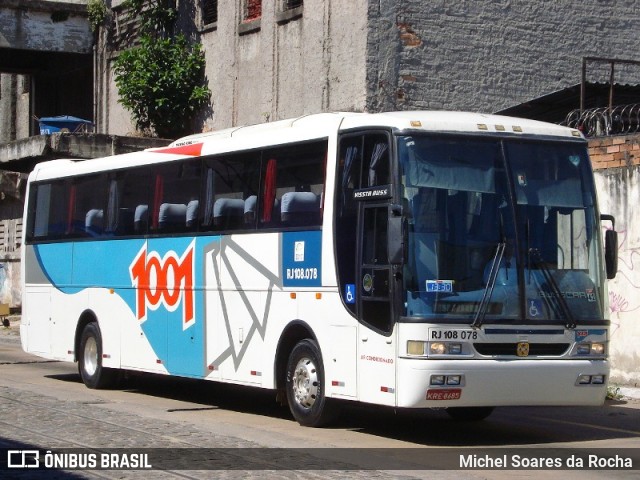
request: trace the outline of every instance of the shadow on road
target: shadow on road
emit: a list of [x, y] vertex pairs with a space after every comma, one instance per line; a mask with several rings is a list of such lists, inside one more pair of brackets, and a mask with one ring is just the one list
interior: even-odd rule
[[[342, 402], [343, 413], [332, 428], [351, 430], [382, 437], [432, 446], [493, 446], [542, 444], [632, 438], [640, 437], [640, 409], [627, 407], [625, 401], [608, 401], [600, 407], [498, 407], [488, 419], [478, 422], [462, 422], [451, 420], [444, 410], [399, 410], [390, 408]], [[274, 391], [227, 384], [149, 374], [127, 373], [119, 386], [119, 390], [193, 403], [199, 406], [173, 409], [168, 412], [201, 411], [204, 416], [210, 410], [223, 409], [253, 415], [265, 416], [293, 421], [288, 408], [277, 405]], [[80, 383], [78, 374], [50, 375], [57, 381]]]

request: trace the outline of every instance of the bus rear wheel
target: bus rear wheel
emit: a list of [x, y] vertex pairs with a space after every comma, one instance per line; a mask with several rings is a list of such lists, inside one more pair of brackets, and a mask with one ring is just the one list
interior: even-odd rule
[[293, 416], [300, 425], [312, 427], [320, 427], [331, 423], [337, 417], [337, 410], [335, 405], [326, 399], [324, 390], [325, 382], [322, 359], [318, 345], [314, 340], [306, 339], [296, 344], [289, 357], [286, 374], [286, 390], [288, 405]]
[[454, 420], [471, 422], [474, 421], [480, 421], [486, 419], [493, 411], [495, 407], [453, 407], [445, 409], [449, 415]]
[[102, 342], [100, 330], [96, 322], [91, 322], [84, 327], [80, 340], [80, 350], [78, 356], [78, 368], [81, 379], [86, 386], [93, 389], [101, 389], [110, 387], [114, 385], [118, 374], [117, 370], [109, 369], [102, 366]]

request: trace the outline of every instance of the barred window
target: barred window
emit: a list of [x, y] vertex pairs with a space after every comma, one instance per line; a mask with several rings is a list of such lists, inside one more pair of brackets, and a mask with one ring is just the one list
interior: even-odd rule
[[201, 6], [202, 10], [202, 25], [209, 25], [218, 21], [218, 0], [202, 0]]
[[302, 17], [303, 4], [303, 0], [279, 0], [279, 8], [276, 14], [276, 22], [279, 24], [285, 24], [291, 21], [298, 19]]
[[218, 21], [218, 0], [202, 0], [202, 24], [207, 25], [215, 23]]
[[134, 46], [138, 44], [138, 40], [140, 35], [140, 18], [132, 15], [131, 9], [124, 4], [113, 8], [113, 17], [112, 15], [113, 29], [112, 46], [115, 51], [121, 51]]
[[303, 0], [284, 0], [283, 9], [284, 10], [290, 10], [299, 7], [303, 5]]

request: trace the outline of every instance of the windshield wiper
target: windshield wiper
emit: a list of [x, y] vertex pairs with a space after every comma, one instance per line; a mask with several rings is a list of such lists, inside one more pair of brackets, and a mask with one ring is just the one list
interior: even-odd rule
[[530, 248], [528, 252], [530, 258], [532, 257], [536, 266], [542, 271], [545, 280], [547, 284], [552, 290], [554, 298], [556, 298], [561, 311], [565, 319], [565, 327], [568, 329], [574, 329], [576, 326], [576, 321], [561, 292], [549, 269], [543, 260], [540, 251], [535, 248]]
[[506, 246], [506, 242], [500, 242], [497, 246], [496, 252], [493, 259], [490, 270], [487, 285], [485, 289], [473, 322], [470, 324], [474, 328], [479, 328], [482, 324], [486, 315], [497, 278], [497, 277]]

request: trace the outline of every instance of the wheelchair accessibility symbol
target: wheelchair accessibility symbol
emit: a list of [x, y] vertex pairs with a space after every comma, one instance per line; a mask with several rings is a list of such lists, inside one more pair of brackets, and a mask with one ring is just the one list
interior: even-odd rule
[[542, 301], [538, 299], [528, 299], [528, 312], [530, 317], [536, 317], [542, 314]]
[[346, 304], [354, 304], [355, 302], [355, 284], [346, 284], [345, 287], [345, 296], [344, 296]]

